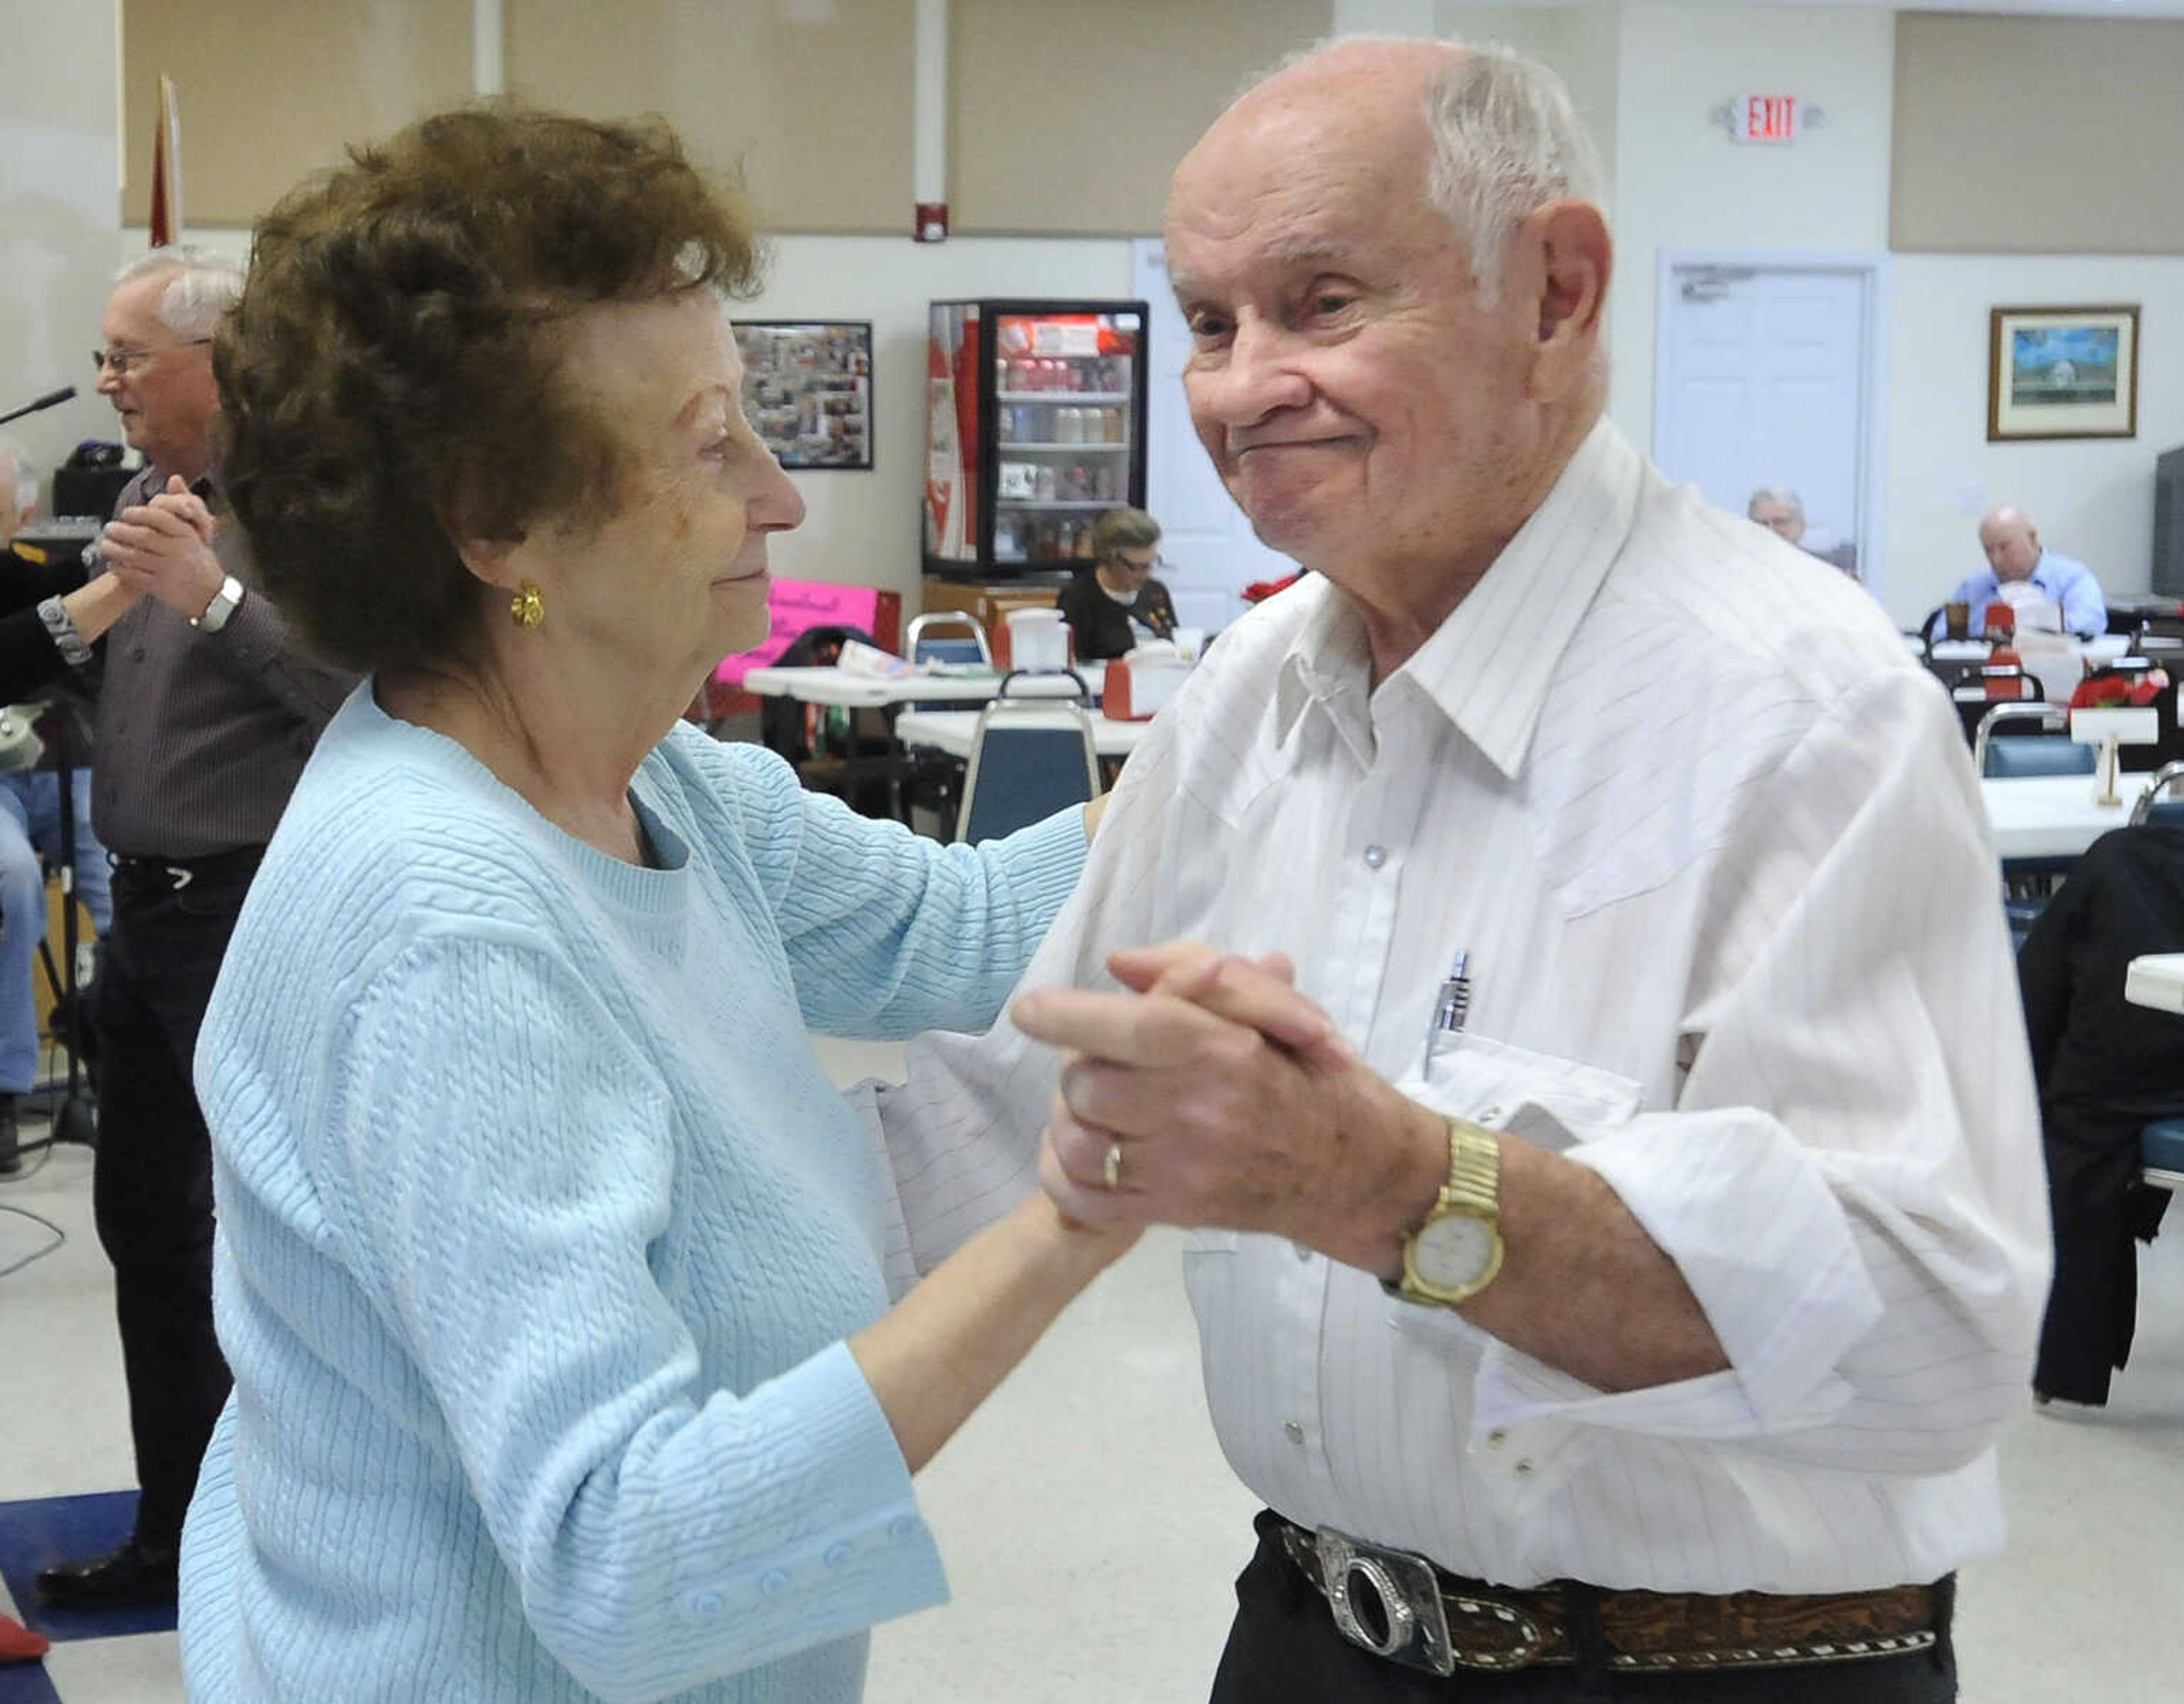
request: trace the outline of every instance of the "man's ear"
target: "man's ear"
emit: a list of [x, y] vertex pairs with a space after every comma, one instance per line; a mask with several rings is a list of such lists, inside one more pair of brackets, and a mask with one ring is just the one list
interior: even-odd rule
[[1536, 398], [1546, 400], [1568, 395], [1591, 377], [1602, 333], [1606, 298], [1613, 267], [1613, 242], [1602, 214], [1590, 203], [1568, 199], [1552, 202], [1537, 209], [1520, 224], [1512, 246], [1510, 276], [1536, 315], [1535, 358], [1529, 389]]

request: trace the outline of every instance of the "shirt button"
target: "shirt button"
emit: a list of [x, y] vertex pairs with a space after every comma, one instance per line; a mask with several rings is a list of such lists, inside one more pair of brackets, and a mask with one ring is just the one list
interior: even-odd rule
[[141, 644], [137, 644], [131, 647], [130, 654], [131, 660], [142, 661], [145, 656], [145, 648]]
[[1513, 1465], [1513, 1473], [1518, 1479], [1527, 1479], [1533, 1476], [1535, 1470], [1535, 1464], [1528, 1458], [1519, 1460]]
[[846, 1565], [852, 1556], [852, 1547], [845, 1541], [838, 1541], [827, 1547], [822, 1556], [823, 1562], [829, 1569], [838, 1569]]
[[918, 1529], [918, 1523], [916, 1517], [907, 1515], [900, 1515], [890, 1521], [888, 1529], [888, 1535], [890, 1540], [896, 1543], [908, 1542], [916, 1534]]
[[1293, 1244], [1293, 1251], [1299, 1262], [1309, 1262], [1313, 1256], [1314, 1250], [1307, 1245], [1300, 1243]]
[[787, 1571], [777, 1568], [767, 1571], [759, 1579], [759, 1590], [762, 1596], [776, 1595], [788, 1586], [791, 1580]]
[[1386, 861], [1387, 855], [1385, 849], [1379, 845], [1375, 844], [1366, 847], [1363, 855], [1363, 860], [1368, 868], [1376, 871], [1381, 868]]
[[722, 1597], [717, 1591], [705, 1590], [694, 1592], [686, 1600], [686, 1611], [691, 1618], [699, 1620], [708, 1620], [716, 1618], [724, 1607]]
[[1283, 1429], [1289, 1440], [1294, 1445], [1301, 1446], [1305, 1441], [1305, 1429], [1301, 1423], [1293, 1419], [1284, 1423]]
[[1507, 1442], [1507, 1434], [1506, 1429], [1496, 1428], [1487, 1433], [1485, 1440], [1490, 1448], [1499, 1449]]

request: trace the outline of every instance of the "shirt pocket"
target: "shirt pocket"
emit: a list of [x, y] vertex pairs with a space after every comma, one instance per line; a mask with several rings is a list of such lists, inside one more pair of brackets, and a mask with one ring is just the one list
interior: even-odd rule
[[1186, 1295], [1201, 1320], [1209, 1317], [1207, 1309], [1216, 1306], [1233, 1279], [1242, 1234], [1237, 1231], [1200, 1228], [1187, 1233], [1181, 1257]]
[[1398, 1089], [1421, 1104], [1558, 1152], [1574, 1145], [1601, 1128], [1624, 1122], [1641, 1110], [1643, 1090], [1635, 1080], [1582, 1061], [1528, 1049], [1468, 1031], [1441, 1039], [1424, 1075], [1413, 1073], [1397, 1084]]

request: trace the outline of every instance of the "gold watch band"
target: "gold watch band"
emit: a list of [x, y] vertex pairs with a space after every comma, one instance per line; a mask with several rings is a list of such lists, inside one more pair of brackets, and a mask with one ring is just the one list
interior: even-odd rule
[[1498, 1211], [1499, 1146], [1495, 1133], [1471, 1122], [1448, 1116], [1449, 1172], [1437, 1204], [1443, 1208], [1457, 1208], [1485, 1217], [1495, 1217]]

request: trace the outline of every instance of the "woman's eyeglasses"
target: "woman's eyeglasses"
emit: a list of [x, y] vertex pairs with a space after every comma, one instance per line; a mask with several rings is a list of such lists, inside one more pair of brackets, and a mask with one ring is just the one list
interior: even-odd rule
[[96, 371], [103, 375], [109, 366], [119, 376], [123, 376], [164, 349], [203, 346], [214, 342], [214, 338], [207, 337], [153, 348], [111, 348], [94, 349], [92, 353]]

